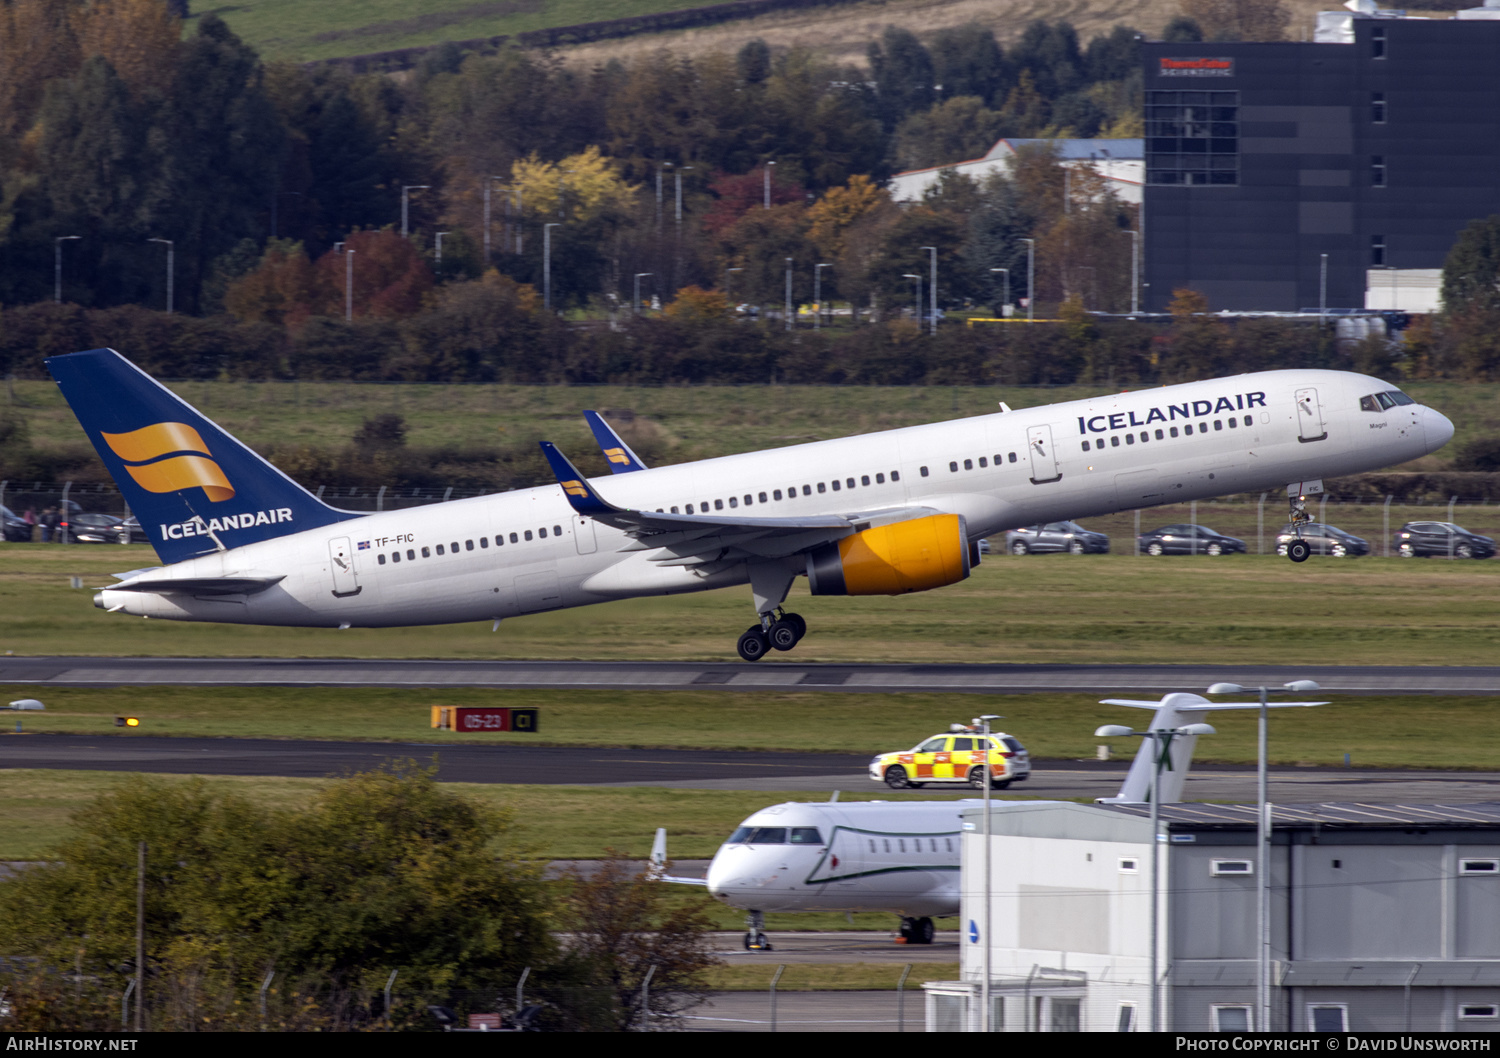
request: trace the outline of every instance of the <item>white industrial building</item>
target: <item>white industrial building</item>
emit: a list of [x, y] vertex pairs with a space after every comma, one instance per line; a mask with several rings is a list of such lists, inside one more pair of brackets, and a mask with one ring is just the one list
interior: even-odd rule
[[1048, 147], [1056, 151], [1060, 162], [1066, 166], [1077, 168], [1087, 167], [1102, 177], [1121, 200], [1137, 205], [1141, 203], [1144, 178], [1144, 139], [1014, 139], [1002, 138], [981, 158], [899, 173], [892, 178], [890, 185], [892, 197], [897, 202], [919, 202], [930, 188], [936, 185], [942, 172], [948, 170], [980, 180], [994, 173], [1009, 174], [1019, 149], [1029, 145]]
[[[1500, 804], [1418, 805], [1315, 804], [1274, 806], [1270, 879], [1270, 1031], [1500, 1031]], [[1146, 1031], [1151, 1026], [1151, 835], [1148, 806], [996, 801], [991, 808], [989, 931], [985, 931], [983, 808], [964, 811], [961, 980], [925, 983], [928, 1031], [978, 1031], [985, 942], [990, 943], [992, 1031]], [[1159, 1024], [1163, 1031], [1258, 1031], [1255, 806], [1162, 803], [1157, 943]]]

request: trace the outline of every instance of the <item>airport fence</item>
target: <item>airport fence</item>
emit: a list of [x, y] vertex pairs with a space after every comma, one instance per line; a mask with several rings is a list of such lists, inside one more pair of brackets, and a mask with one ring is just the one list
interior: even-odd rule
[[[1283, 492], [1267, 492], [1162, 506], [1086, 519], [1086, 527], [1110, 535], [1112, 555], [1136, 555], [1135, 539], [1141, 532], [1176, 523], [1204, 524], [1220, 532], [1244, 540], [1250, 554], [1270, 554], [1276, 551], [1275, 537], [1288, 521], [1288, 504]], [[1470, 531], [1500, 537], [1500, 499], [1453, 496], [1433, 502], [1397, 500], [1397, 496], [1344, 498], [1324, 494], [1310, 499], [1307, 509], [1317, 522], [1332, 524], [1369, 541], [1371, 555], [1393, 556], [1392, 537], [1406, 521], [1455, 521]], [[82, 482], [0, 481], [0, 504], [20, 517], [29, 511], [37, 519], [50, 507], [127, 517], [131, 514], [123, 496], [112, 483]], [[320, 499], [338, 508], [360, 512], [392, 511], [491, 494], [491, 490], [470, 487], [318, 486], [313, 490]], [[996, 552], [1003, 549], [1003, 536], [993, 540]], [[39, 528], [32, 539], [42, 540]]]

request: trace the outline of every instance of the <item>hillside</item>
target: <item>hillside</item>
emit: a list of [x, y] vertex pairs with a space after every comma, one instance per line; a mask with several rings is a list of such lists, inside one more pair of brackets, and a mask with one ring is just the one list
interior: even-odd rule
[[[238, 4], [215, 11], [268, 60], [310, 61], [497, 36], [707, 6], [704, 0], [457, 0], [327, 0], [313, 5], [297, 0], [241, 0]], [[866, 45], [888, 25], [902, 26], [920, 35], [973, 21], [991, 27], [1003, 44], [1016, 39], [1029, 22], [1039, 19], [1071, 21], [1085, 40], [1122, 22], [1155, 34], [1178, 12], [1178, 0], [866, 0], [778, 13], [680, 32], [647, 34], [564, 49], [567, 55], [588, 62], [639, 56], [663, 47], [687, 53], [733, 50], [757, 36], [776, 47], [811, 47], [843, 61], [863, 63]], [[1336, 7], [1334, 0], [1285, 0], [1294, 13], [1293, 36], [1309, 35], [1316, 11]]]

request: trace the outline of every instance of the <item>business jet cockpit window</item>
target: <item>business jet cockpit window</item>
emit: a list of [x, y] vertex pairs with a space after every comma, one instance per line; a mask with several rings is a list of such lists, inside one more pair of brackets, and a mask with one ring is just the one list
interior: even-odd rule
[[790, 844], [820, 845], [823, 843], [817, 827], [791, 827]]
[[787, 827], [754, 827], [740, 826], [731, 836], [728, 843], [733, 844], [787, 844]]
[[1365, 396], [1360, 398], [1360, 407], [1362, 411], [1377, 412], [1386, 410], [1393, 407], [1409, 405], [1416, 403], [1412, 398], [1397, 389]]

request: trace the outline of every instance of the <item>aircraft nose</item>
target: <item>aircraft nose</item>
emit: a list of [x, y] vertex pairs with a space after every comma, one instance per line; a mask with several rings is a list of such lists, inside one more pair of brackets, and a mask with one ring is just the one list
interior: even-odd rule
[[1441, 448], [1449, 442], [1454, 435], [1454, 425], [1447, 417], [1428, 406], [1424, 411], [1424, 428], [1427, 451], [1432, 452]]

